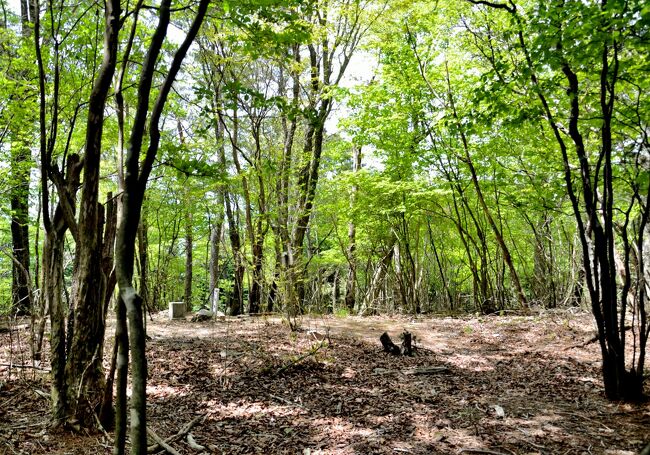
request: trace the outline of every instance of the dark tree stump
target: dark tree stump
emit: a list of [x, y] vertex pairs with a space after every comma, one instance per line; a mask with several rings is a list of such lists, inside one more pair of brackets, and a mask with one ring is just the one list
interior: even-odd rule
[[402, 346], [402, 351], [403, 355], [408, 356], [413, 356], [412, 340], [412, 336], [410, 332], [406, 331], [404, 331], [402, 335], [403, 339]]
[[380, 336], [380, 340], [383, 346], [385, 352], [387, 352], [393, 355], [400, 355], [401, 353], [399, 346], [395, 345], [392, 341], [390, 337], [387, 332], [385, 332]]

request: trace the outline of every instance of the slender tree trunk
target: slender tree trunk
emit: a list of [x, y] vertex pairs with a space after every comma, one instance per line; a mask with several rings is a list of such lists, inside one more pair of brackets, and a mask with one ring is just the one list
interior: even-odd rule
[[429, 239], [436, 261], [441, 278], [443, 285], [448, 301], [450, 311], [454, 311], [454, 303], [453, 298], [450, 291], [445, 272], [443, 268], [435, 241], [433, 237], [433, 231], [431, 227], [430, 219], [427, 219], [427, 226], [429, 235]]
[[[220, 214], [216, 222], [213, 222], [211, 226], [210, 239], [210, 259], [209, 263], [210, 295], [210, 306], [215, 315], [218, 310], [220, 296], [219, 295], [219, 275], [220, 277], [219, 260], [220, 242], [222, 234], [223, 220], [223, 215]], [[221, 197], [219, 197], [219, 207], [223, 207], [223, 201]]]
[[[464, 130], [459, 123], [459, 131], [464, 153], [464, 160], [468, 167], [476, 194], [482, 210], [492, 230], [496, 240], [500, 248], [505, 262], [509, 270], [511, 280], [516, 292], [519, 303], [523, 308], [528, 308], [528, 303], [525, 294], [519, 280], [519, 277], [515, 267], [509, 250], [504, 240], [501, 232], [495, 222], [484, 198], [483, 193], [478, 180], [478, 177], [469, 152], [469, 145]], [[448, 97], [454, 118], [458, 123], [458, 117], [454, 102], [449, 79], [449, 73], [447, 68]]]
[[17, 314], [29, 314], [33, 311], [32, 304], [32, 297], [29, 291], [31, 286], [29, 282], [30, 258], [29, 229], [29, 179], [30, 167], [29, 150], [26, 146], [16, 145], [12, 149], [11, 159], [12, 186], [11, 193], [11, 225], [12, 247], [14, 260], [12, 264], [12, 307]]
[[[235, 215], [234, 204], [230, 193], [226, 184], [224, 182], [222, 191], [227, 222], [228, 222], [228, 234], [231, 246], [233, 256], [234, 272], [234, 280], [233, 291], [226, 309], [227, 314], [235, 316], [240, 314], [243, 309], [243, 286], [244, 268], [241, 244], [241, 239]], [[225, 154], [224, 137], [225, 129], [223, 123], [223, 114], [220, 110], [222, 101], [221, 96], [221, 92], [217, 89], [215, 93], [214, 107], [218, 109], [217, 130], [217, 139], [220, 143], [219, 150], [219, 157], [221, 165], [226, 169], [227, 163]]]
[[[357, 268], [356, 251], [356, 226], [352, 219], [348, 225], [348, 240], [349, 244], [347, 253], [349, 266], [346, 281], [346, 285], [345, 304], [349, 311], [353, 311], [356, 303], [356, 272]], [[361, 147], [355, 145], [352, 150], [353, 151], [352, 162], [352, 172], [356, 174], [361, 168], [361, 159], [362, 161]], [[356, 197], [358, 189], [358, 185], [356, 183], [351, 187], [350, 204], [351, 210], [355, 211]]]
[[381, 294], [385, 279], [386, 273], [393, 259], [395, 248], [395, 238], [393, 238], [386, 253], [376, 267], [374, 272], [367, 292], [363, 302], [358, 312], [359, 315], [367, 314], [369, 312], [374, 313]]
[[[11, 227], [12, 247], [14, 259], [12, 263], [12, 309], [19, 314], [29, 314], [34, 310], [30, 293], [31, 284], [29, 274], [30, 264], [29, 229], [29, 185], [31, 166], [31, 159], [29, 145], [22, 132], [18, 131], [11, 149], [11, 189], [10, 194], [11, 216]], [[34, 14], [35, 8], [34, 1], [21, 0], [21, 19], [22, 35], [25, 40], [29, 39], [32, 34], [32, 28], [34, 24]]]
[[186, 250], [184, 284], [184, 301], [188, 312], [192, 311], [192, 290], [193, 268], [193, 231], [192, 214], [190, 211], [186, 211], [185, 216], [185, 244]]

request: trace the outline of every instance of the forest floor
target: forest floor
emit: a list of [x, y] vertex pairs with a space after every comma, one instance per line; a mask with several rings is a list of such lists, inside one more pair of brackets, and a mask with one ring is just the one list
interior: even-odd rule
[[[414, 318], [402, 317], [304, 317], [299, 332], [293, 334], [279, 318], [249, 317], [197, 323], [186, 320], [168, 321], [162, 312], [149, 322], [147, 353], [149, 363], [148, 410], [149, 425], [162, 439], [175, 435], [187, 422], [196, 422], [189, 434], [205, 453], [380, 454], [482, 453], [491, 454], [636, 454], [650, 441], [650, 403], [626, 404], [606, 401], [601, 383], [598, 343], [586, 343], [595, 333], [591, 315], [560, 311], [531, 316], [507, 316]], [[48, 374], [42, 370], [8, 368], [11, 354], [14, 364], [27, 357], [27, 330], [12, 332], [13, 353], [8, 333], [0, 334], [0, 453], [43, 453], [76, 454], [111, 453], [110, 433], [78, 434], [48, 429]], [[416, 336], [417, 350], [415, 357], [395, 357], [383, 353], [378, 338], [386, 330], [396, 343], [404, 328]], [[197, 454], [184, 437], [170, 443], [180, 454]]]

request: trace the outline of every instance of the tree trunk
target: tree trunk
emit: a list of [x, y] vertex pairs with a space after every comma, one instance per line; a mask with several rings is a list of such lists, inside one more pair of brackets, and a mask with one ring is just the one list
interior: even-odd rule
[[101, 400], [101, 390], [103, 390], [102, 355], [104, 324], [102, 285], [103, 280], [101, 267], [102, 237], [104, 222], [103, 207], [98, 203], [99, 189], [101, 149], [106, 101], [116, 66], [120, 23], [120, 2], [116, 0], [107, 1], [105, 10], [104, 53], [103, 60], [89, 98], [86, 131], [82, 193], [79, 212], [78, 237], [75, 254], [76, 261], [73, 280], [72, 303], [74, 310], [73, 334], [68, 361], [66, 365], [66, 380], [68, 388], [68, 405], [71, 411], [80, 422], [93, 423], [94, 408]]
[[[28, 314], [33, 311], [30, 277], [29, 220], [29, 185], [31, 166], [29, 143], [21, 137], [22, 135], [18, 131], [17, 138], [11, 148], [11, 189], [10, 193], [12, 250], [14, 260], [12, 264], [12, 310], [18, 314]], [[34, 22], [35, 1], [21, 0], [21, 18], [22, 36], [26, 41], [31, 35]]]
[[515, 289], [519, 303], [522, 308], [528, 308], [528, 303], [522, 287], [508, 247], [505, 242], [501, 231], [496, 224], [484, 198], [482, 190], [480, 186], [477, 174], [469, 150], [469, 145], [463, 128], [458, 121], [458, 115], [455, 107], [454, 100], [449, 79], [449, 73], [447, 68], [448, 97], [453, 116], [458, 124], [458, 128], [464, 152], [464, 160], [468, 167], [473, 185], [481, 208], [492, 230], [503, 256], [504, 261], [508, 267], [512, 284]]
[[138, 290], [143, 300], [143, 304], [146, 311], [151, 308], [151, 302], [149, 301], [148, 282], [148, 223], [144, 212], [138, 229], [137, 239], [138, 243], [138, 254], [140, 267], [139, 286]]
[[[138, 104], [132, 127], [125, 164], [125, 187], [122, 199], [122, 217], [119, 225], [116, 246], [116, 268], [121, 298], [125, 304], [132, 362], [131, 429], [131, 453], [135, 455], [147, 454], [146, 407], [146, 393], [147, 367], [145, 349], [145, 336], [142, 315], [142, 300], [133, 287], [133, 270], [135, 255], [135, 244], [147, 182], [159, 148], [161, 134], [159, 125], [163, 109], [179, 70], [191, 44], [196, 36], [207, 11], [209, 0], [201, 0], [196, 15], [184, 40], [175, 53], [167, 74], [159, 90], [158, 96], [149, 115], [149, 101], [156, 64], [165, 38], [170, 20], [171, 0], [162, 0], [159, 10], [159, 20], [150, 43], [142, 68], [138, 88]], [[149, 142], [144, 159], [141, 164], [140, 158], [147, 119], [149, 117]], [[116, 441], [115, 451], [119, 454], [121, 441]], [[126, 386], [124, 380], [118, 393], [122, 394]]]
[[[219, 254], [223, 223], [223, 215], [221, 214], [217, 220], [211, 225], [210, 240], [209, 281], [210, 279], [210, 305], [211, 309], [215, 315], [218, 310], [220, 296], [219, 295], [219, 278], [220, 274], [219, 263]], [[220, 196], [220, 203], [219, 207], [223, 207], [223, 201]]]
[[63, 276], [63, 260], [65, 239], [64, 235], [54, 231], [46, 233], [42, 252], [43, 264], [43, 303], [50, 311], [51, 317], [50, 344], [50, 358], [52, 382], [51, 391], [52, 413], [55, 424], [63, 423], [67, 413], [67, 391], [65, 377], [66, 351], [65, 318], [64, 305], [62, 299], [64, 281]]
[[[244, 267], [241, 246], [241, 240], [233, 206], [231, 195], [226, 184], [224, 183], [222, 189], [226, 217], [228, 224], [228, 233], [232, 251], [234, 267], [234, 278], [233, 291], [226, 309], [227, 314], [235, 316], [240, 314], [243, 308], [243, 287]], [[225, 153], [225, 148], [223, 144], [224, 135], [223, 116], [219, 110], [219, 116], [217, 120], [217, 139], [220, 140], [219, 153], [220, 164], [226, 169], [227, 163]], [[215, 94], [214, 106], [220, 108], [222, 100], [220, 91], [216, 89]]]
[[[349, 311], [353, 311], [356, 303], [356, 271], [357, 267], [356, 254], [356, 227], [354, 221], [350, 220], [348, 227], [348, 239], [349, 243], [347, 257], [349, 266], [346, 281], [346, 285], [345, 304]], [[361, 159], [362, 161], [361, 147], [355, 145], [352, 150], [353, 151], [352, 162], [352, 173], [358, 173], [361, 168]], [[356, 203], [356, 197], [359, 186], [355, 183], [351, 188], [350, 205], [352, 212], [354, 212]]]
[[11, 230], [13, 255], [12, 270], [12, 309], [19, 314], [28, 314], [32, 312], [32, 297], [29, 292], [31, 287], [30, 280], [29, 213], [29, 178], [30, 168], [29, 149], [24, 144], [16, 144], [11, 151], [11, 164], [12, 182], [10, 200], [11, 198]]
[[184, 287], [184, 300], [187, 312], [192, 312], [192, 290], [193, 268], [193, 235], [192, 214], [190, 211], [186, 211], [185, 216], [185, 241], [186, 253], [185, 264]]

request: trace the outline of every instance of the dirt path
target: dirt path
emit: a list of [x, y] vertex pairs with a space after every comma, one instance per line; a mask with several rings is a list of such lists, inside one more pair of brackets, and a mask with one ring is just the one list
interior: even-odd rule
[[[151, 376], [148, 389], [150, 425], [161, 437], [168, 437], [197, 416], [205, 416], [192, 430], [193, 439], [209, 453], [294, 453], [371, 454], [488, 453], [635, 454], [650, 441], [650, 406], [613, 403], [604, 400], [600, 377], [597, 345], [578, 346], [594, 335], [590, 315], [563, 313], [524, 317], [442, 318], [419, 319], [378, 317], [366, 318], [304, 318], [299, 333], [293, 333], [277, 318], [244, 318], [213, 322], [166, 321], [160, 314], [149, 325], [148, 357]], [[44, 428], [46, 399], [33, 391], [48, 388], [44, 378], [10, 379], [0, 370], [0, 453], [110, 453], [109, 442], [100, 434], [83, 437], [67, 434], [52, 435]], [[410, 359], [385, 356], [377, 340], [385, 330], [395, 339], [404, 328], [417, 336], [418, 354]], [[197, 453], [183, 440], [172, 443], [180, 453]], [[413, 374], [429, 369], [431, 374]]]

